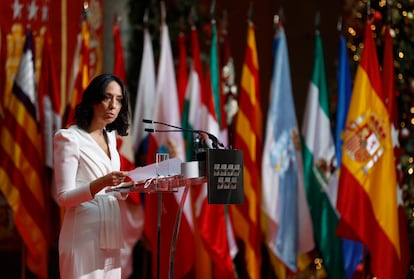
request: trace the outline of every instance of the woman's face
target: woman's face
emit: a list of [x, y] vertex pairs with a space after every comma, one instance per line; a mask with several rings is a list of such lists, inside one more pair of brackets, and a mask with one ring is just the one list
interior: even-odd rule
[[115, 81], [111, 81], [107, 86], [104, 93], [104, 99], [100, 103], [93, 105], [94, 115], [93, 120], [98, 122], [105, 126], [113, 122], [117, 118], [120, 111], [122, 107], [122, 100], [123, 98], [121, 86]]

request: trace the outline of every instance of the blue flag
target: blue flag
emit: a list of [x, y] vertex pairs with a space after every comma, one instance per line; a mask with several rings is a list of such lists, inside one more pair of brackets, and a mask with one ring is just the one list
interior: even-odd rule
[[303, 168], [299, 146], [300, 142], [293, 97], [287, 46], [284, 28], [280, 26], [274, 42], [274, 64], [270, 98], [270, 102], [267, 120], [265, 145], [263, 153], [262, 175], [263, 181], [262, 207], [267, 219], [268, 228], [265, 232], [267, 244], [271, 252], [275, 254], [290, 270], [297, 271], [297, 255], [311, 250], [314, 246], [312, 226], [303, 183]]
[[340, 36], [339, 47], [339, 62], [337, 74], [338, 90], [337, 112], [336, 116], [335, 135], [335, 145], [336, 151], [337, 165], [340, 166], [342, 154], [342, 143], [341, 134], [345, 126], [347, 116], [352, 93], [352, 85], [349, 62], [348, 61], [348, 55], [347, 51], [346, 40], [344, 36]]
[[[346, 43], [346, 39], [342, 36], [340, 37], [339, 52], [339, 62], [337, 75], [338, 85], [338, 100], [335, 130], [335, 142], [337, 161], [337, 165], [341, 166], [342, 150], [342, 146], [343, 142], [341, 138], [341, 134], [345, 126], [352, 93], [352, 84]], [[344, 266], [347, 279], [351, 279], [352, 278], [357, 266], [362, 260], [363, 247], [361, 243], [346, 239], [342, 239], [342, 246]]]

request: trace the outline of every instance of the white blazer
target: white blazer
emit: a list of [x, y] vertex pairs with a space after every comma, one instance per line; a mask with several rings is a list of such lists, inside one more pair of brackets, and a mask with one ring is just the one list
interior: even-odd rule
[[110, 157], [102, 150], [90, 134], [76, 126], [71, 126], [70, 128], [58, 130], [54, 138], [54, 164], [55, 184], [58, 201], [65, 209], [65, 213], [59, 238], [60, 272], [62, 278], [95, 278], [101, 276], [108, 276], [112, 278], [120, 278], [120, 249], [124, 246], [122, 227], [125, 205], [118, 194], [109, 194], [103, 189], [93, 197], [90, 192], [89, 183], [94, 180], [109, 173], [120, 169], [120, 160], [116, 145], [116, 137], [115, 132], [107, 133]]

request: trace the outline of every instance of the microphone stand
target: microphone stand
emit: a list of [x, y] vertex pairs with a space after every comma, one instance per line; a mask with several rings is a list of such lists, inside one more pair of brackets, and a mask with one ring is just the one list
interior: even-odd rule
[[208, 132], [203, 130], [199, 130], [187, 129], [177, 126], [162, 122], [147, 119], [143, 119], [143, 123], [152, 124], [157, 124], [173, 128], [178, 130], [160, 130], [149, 128], [145, 128], [145, 131], [150, 132], [179, 132], [183, 132], [201, 134], [199, 135], [204, 134], [210, 139], [212, 143], [212, 147], [215, 149], [222, 148], [224, 148], [224, 144], [219, 141], [217, 137], [212, 134]]

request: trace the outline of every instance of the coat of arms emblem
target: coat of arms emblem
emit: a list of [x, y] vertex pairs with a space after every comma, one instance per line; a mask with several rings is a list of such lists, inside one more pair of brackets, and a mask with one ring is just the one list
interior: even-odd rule
[[384, 122], [376, 116], [372, 114], [368, 116], [362, 115], [348, 125], [343, 135], [344, 141], [344, 146], [347, 153], [354, 161], [363, 164], [362, 171], [367, 172], [383, 154], [385, 148], [384, 141], [386, 138], [386, 134], [384, 130]]

